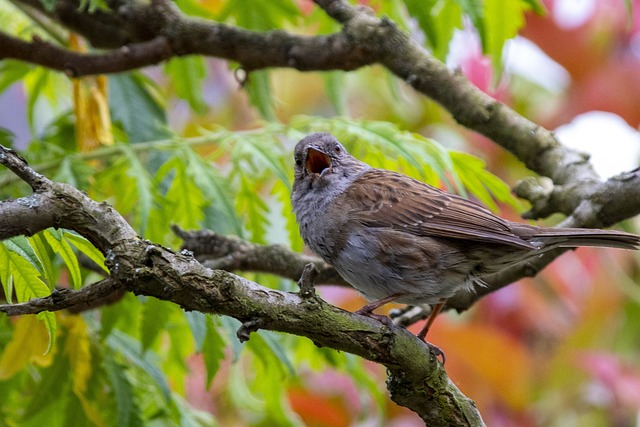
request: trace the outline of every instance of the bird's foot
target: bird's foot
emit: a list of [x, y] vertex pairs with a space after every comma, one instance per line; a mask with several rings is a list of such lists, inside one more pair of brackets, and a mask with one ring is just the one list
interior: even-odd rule
[[443, 365], [443, 367], [446, 361], [446, 357], [444, 351], [439, 347], [427, 341], [424, 341], [427, 346], [429, 347], [429, 351], [438, 359], [440, 356]]
[[374, 313], [372, 311], [368, 306], [366, 306], [354, 312], [357, 314], [365, 316], [381, 322], [391, 330], [394, 326], [393, 321], [387, 316]]

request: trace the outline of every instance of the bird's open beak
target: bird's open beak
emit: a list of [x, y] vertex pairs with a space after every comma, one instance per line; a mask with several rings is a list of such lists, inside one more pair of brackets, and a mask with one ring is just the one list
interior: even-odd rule
[[331, 167], [331, 161], [328, 155], [322, 151], [318, 149], [310, 146], [307, 150], [306, 161], [305, 165], [306, 169], [309, 174], [320, 174], [324, 170]]

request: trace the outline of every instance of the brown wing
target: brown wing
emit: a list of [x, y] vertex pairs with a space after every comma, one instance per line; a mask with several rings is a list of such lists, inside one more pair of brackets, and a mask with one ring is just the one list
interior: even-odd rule
[[508, 222], [498, 217], [479, 204], [448, 193], [403, 175], [391, 171], [376, 169], [370, 169], [360, 175], [347, 189], [343, 195], [349, 202], [350, 218], [372, 227], [394, 228], [419, 236], [431, 236], [510, 245], [534, 250], [535, 246], [513, 233]]

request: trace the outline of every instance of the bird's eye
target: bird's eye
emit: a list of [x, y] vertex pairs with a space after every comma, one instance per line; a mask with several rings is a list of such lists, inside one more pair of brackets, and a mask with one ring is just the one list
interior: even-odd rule
[[334, 150], [336, 153], [340, 153], [341, 149], [342, 148], [338, 145], [336, 145], [334, 149]]

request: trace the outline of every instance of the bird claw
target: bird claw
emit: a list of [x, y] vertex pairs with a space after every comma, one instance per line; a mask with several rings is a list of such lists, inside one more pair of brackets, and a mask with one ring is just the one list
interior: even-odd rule
[[444, 366], [446, 361], [446, 357], [444, 351], [439, 347], [429, 342], [425, 341], [424, 341], [427, 346], [429, 347], [429, 351], [438, 359], [440, 355], [442, 359], [442, 365]]
[[387, 316], [374, 313], [366, 306], [354, 312], [357, 314], [365, 316], [378, 321], [382, 323], [390, 329], [394, 327], [393, 321]]

